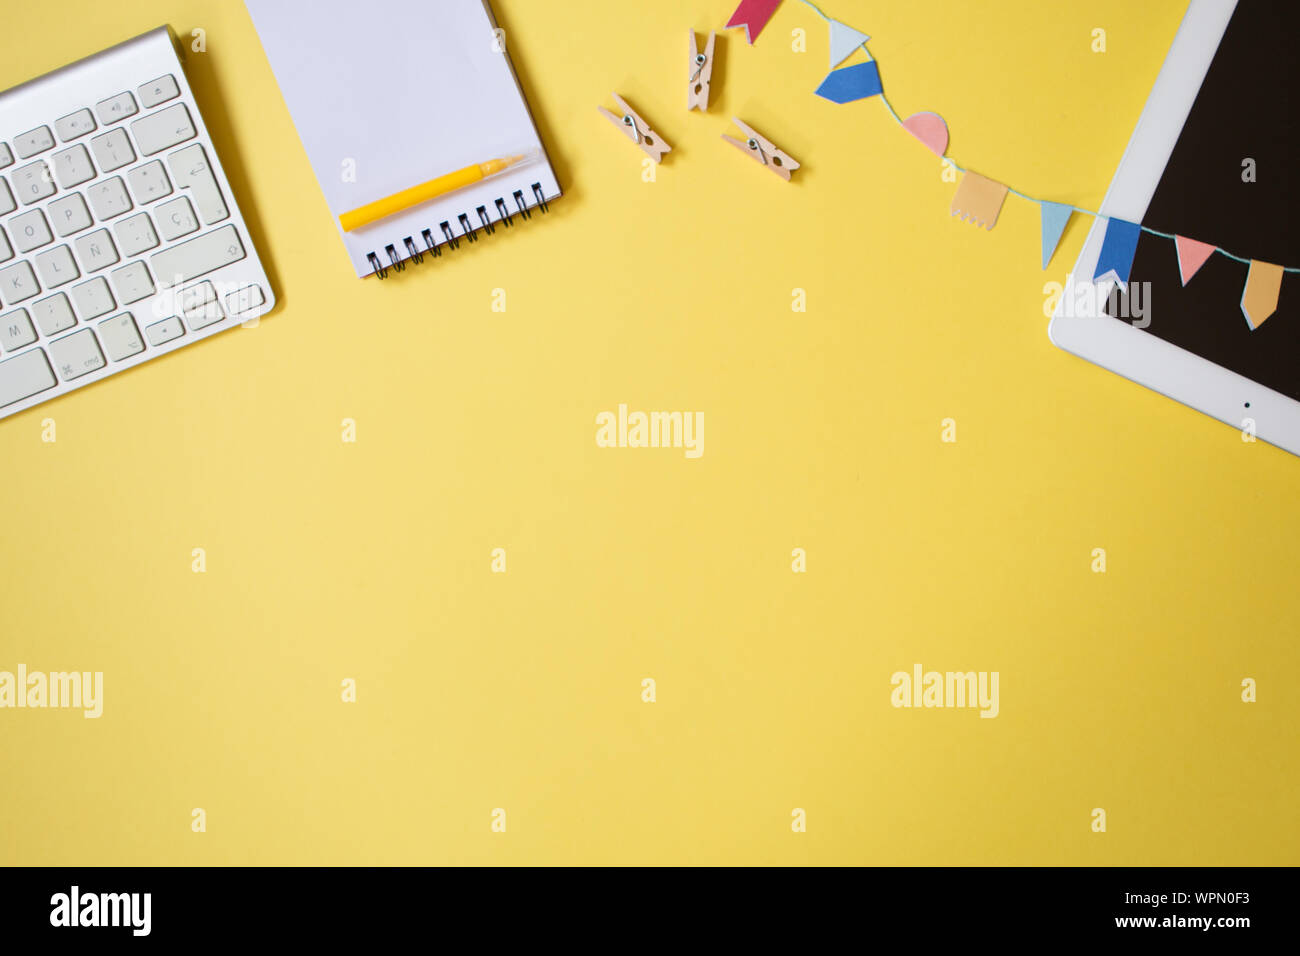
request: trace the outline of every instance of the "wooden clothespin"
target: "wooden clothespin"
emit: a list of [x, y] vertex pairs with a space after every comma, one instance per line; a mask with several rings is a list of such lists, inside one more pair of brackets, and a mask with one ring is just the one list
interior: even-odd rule
[[598, 110], [617, 126], [657, 163], [661, 162], [662, 156], [673, 148], [657, 133], [622, 99], [614, 92], [613, 97], [622, 109], [624, 116], [616, 116], [602, 105]]
[[721, 137], [785, 180], [790, 181], [792, 171], [799, 168], [800, 164], [770, 141], [738, 119], [733, 117], [733, 121], [749, 138], [744, 141], [725, 135]]
[[714, 50], [716, 31], [710, 31], [705, 49], [702, 53], [698, 51], [695, 31], [691, 29], [689, 33], [688, 111], [698, 107], [702, 112], [707, 111], [709, 102], [711, 74], [714, 63]]

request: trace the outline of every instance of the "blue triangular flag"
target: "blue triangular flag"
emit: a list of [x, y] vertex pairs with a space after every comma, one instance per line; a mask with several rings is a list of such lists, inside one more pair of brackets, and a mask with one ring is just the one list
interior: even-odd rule
[[1046, 270], [1073, 211], [1072, 205], [1042, 201], [1041, 209], [1042, 233], [1041, 237], [1042, 255], [1042, 268]]
[[1107, 223], [1104, 239], [1093, 278], [1094, 282], [1112, 275], [1121, 285], [1126, 286], [1141, 230], [1139, 225], [1122, 219], [1110, 218]]
[[829, 20], [830, 44], [830, 68], [834, 68], [850, 56], [853, 52], [871, 37], [841, 22], [834, 20]]
[[815, 92], [822, 97], [841, 104], [881, 94], [882, 88], [877, 64], [875, 60], [835, 70], [829, 73]]

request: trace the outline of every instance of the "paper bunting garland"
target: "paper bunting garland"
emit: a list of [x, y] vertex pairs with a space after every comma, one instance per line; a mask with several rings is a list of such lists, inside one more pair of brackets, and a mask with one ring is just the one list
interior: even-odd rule
[[1042, 268], [1046, 269], [1052, 257], [1073, 212], [1072, 205], [1043, 201], [1041, 207], [1042, 235], [1041, 239], [1042, 259]]
[[1108, 219], [1102, 246], [1092, 280], [1096, 281], [1114, 278], [1122, 287], [1127, 287], [1132, 263], [1141, 229], [1139, 225], [1113, 217]]
[[985, 230], [991, 230], [995, 224], [1009, 188], [975, 172], [966, 172], [953, 199], [950, 215], [959, 215], [962, 219], [984, 226]]
[[[1105, 229], [1093, 281], [1112, 279], [1127, 287], [1139, 237], [1144, 233], [1174, 240], [1182, 283], [1185, 287], [1214, 252], [1249, 266], [1240, 307], [1252, 331], [1277, 311], [1282, 274], [1300, 269], [1247, 259], [1205, 242], [1161, 232], [1143, 225], [1066, 204], [1037, 199], [956, 164], [952, 159], [943, 159], [946, 166], [963, 174], [951, 204], [951, 214], [992, 230], [1008, 193], [1040, 205], [1042, 268], [1048, 267], [1074, 212], [1105, 219]], [[920, 142], [942, 159], [946, 157], [950, 134], [946, 122], [935, 112], [918, 112], [902, 120], [885, 95], [876, 60], [845, 67], [839, 66], [860, 47], [870, 57], [865, 45], [870, 36], [825, 14], [810, 0], [800, 0], [829, 24], [830, 71], [815, 91], [817, 95], [840, 105], [878, 96], [892, 117]], [[727, 27], [745, 26], [751, 44], [772, 16], [781, 0], [741, 0]]]
[[946, 123], [938, 114], [931, 112], [920, 112], [913, 115], [903, 122], [904, 128], [942, 159], [947, 149], [949, 135]]
[[726, 28], [745, 27], [747, 41], [752, 45], [773, 15], [782, 0], [741, 0], [731, 18], [726, 24]]
[[816, 91], [817, 95], [836, 103], [843, 104], [881, 94], [882, 88], [877, 63], [872, 61], [835, 70], [828, 74]]
[[1185, 287], [1190, 280], [1215, 250], [1215, 246], [1180, 236], [1175, 236], [1175, 243], [1182, 285]]
[[1242, 311], [1251, 329], [1255, 329], [1271, 316], [1276, 309], [1279, 296], [1283, 266], [1252, 260], [1250, 265], [1241, 303]]
[[858, 48], [871, 37], [836, 20], [829, 20], [830, 42], [830, 69], [834, 69], [852, 54]]

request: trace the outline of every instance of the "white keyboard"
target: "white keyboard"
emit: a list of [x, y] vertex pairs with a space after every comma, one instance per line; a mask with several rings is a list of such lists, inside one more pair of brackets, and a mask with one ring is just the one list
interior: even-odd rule
[[183, 72], [170, 29], [162, 27], [0, 94], [0, 419], [268, 312], [275, 299]]

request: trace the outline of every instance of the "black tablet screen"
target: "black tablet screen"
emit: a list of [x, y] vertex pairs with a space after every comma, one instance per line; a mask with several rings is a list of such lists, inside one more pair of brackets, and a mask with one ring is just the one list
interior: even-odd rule
[[[1294, 93], [1297, 75], [1297, 4], [1242, 0], [1236, 8], [1144, 218], [1142, 225], [1212, 244], [1235, 255], [1290, 267], [1300, 265], [1295, 184], [1300, 168]], [[1277, 310], [1253, 332], [1240, 309], [1249, 266], [1214, 252], [1183, 288], [1173, 241], [1143, 232], [1137, 246], [1129, 281], [1151, 283], [1134, 306], [1146, 308], [1147, 332], [1300, 401], [1300, 273], [1283, 273]], [[1244, 177], [1246, 160], [1253, 160], [1253, 182]], [[1122, 294], [1115, 304], [1122, 310], [1128, 307]]]

